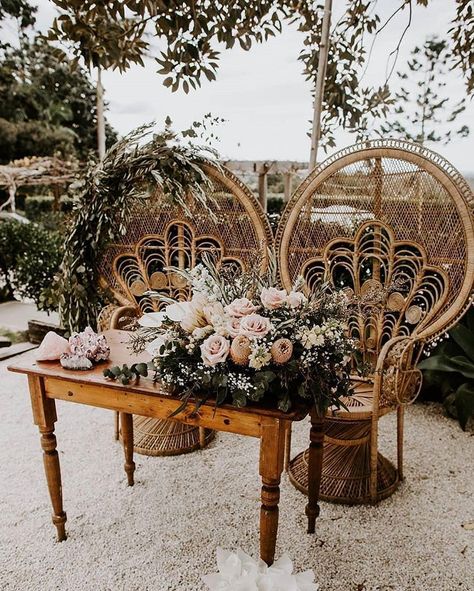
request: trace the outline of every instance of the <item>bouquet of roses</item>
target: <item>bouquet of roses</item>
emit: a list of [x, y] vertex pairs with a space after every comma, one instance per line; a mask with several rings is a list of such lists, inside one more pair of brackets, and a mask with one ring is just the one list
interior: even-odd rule
[[171, 269], [188, 280], [192, 293], [191, 300], [175, 302], [157, 294], [151, 294], [161, 299], [162, 311], [145, 314], [139, 320], [140, 328], [132, 335], [132, 347], [136, 353], [145, 349], [153, 356], [150, 366], [155, 372], [155, 378], [171, 391], [181, 394], [184, 404], [192, 397], [198, 407], [211, 397], [217, 405], [227, 402], [240, 407], [250, 402], [263, 401], [286, 412], [296, 400], [312, 398], [320, 412], [325, 412], [330, 405], [341, 406], [340, 398], [348, 394], [350, 362], [353, 345], [346, 335], [347, 299], [343, 293], [331, 291], [328, 286], [323, 286], [315, 293], [306, 296], [302, 291], [303, 281], [298, 281], [290, 292], [277, 287], [275, 269], [262, 276], [255, 272], [230, 275], [225, 268], [219, 272], [210, 257], [204, 257], [204, 262], [191, 270]]

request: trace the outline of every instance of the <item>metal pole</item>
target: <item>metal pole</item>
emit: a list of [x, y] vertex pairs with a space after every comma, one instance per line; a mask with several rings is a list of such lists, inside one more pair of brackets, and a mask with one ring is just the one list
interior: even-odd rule
[[314, 105], [313, 122], [311, 140], [311, 150], [310, 155], [309, 170], [311, 170], [316, 166], [317, 158], [318, 144], [320, 139], [322, 106], [324, 93], [325, 80], [329, 48], [329, 38], [331, 17], [332, 5], [332, 0], [325, 0], [324, 12], [322, 26], [321, 40], [317, 75], [315, 92]]

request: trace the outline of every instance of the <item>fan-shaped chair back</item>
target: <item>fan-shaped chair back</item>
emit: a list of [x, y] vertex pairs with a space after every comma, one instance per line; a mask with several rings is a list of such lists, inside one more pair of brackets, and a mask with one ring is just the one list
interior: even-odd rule
[[201, 203], [195, 201], [190, 207], [192, 215], [188, 217], [183, 210], [164, 199], [160, 190], [156, 190], [144, 204], [135, 207], [129, 224], [121, 240], [109, 246], [100, 263], [101, 281], [102, 287], [109, 289], [120, 304], [136, 306], [143, 313], [158, 310], [164, 303], [156, 298], [150, 298], [146, 293], [152, 289], [174, 299], [184, 300], [189, 297], [189, 289], [181, 276], [167, 270], [167, 267], [192, 268], [201, 260], [204, 253], [208, 253], [216, 259], [219, 265], [243, 269], [258, 265], [265, 265], [268, 247], [272, 245], [272, 233], [261, 207], [249, 189], [224, 167], [205, 166], [205, 171], [212, 181], [212, 189], [207, 196], [210, 208], [214, 214], [215, 220]]
[[474, 229], [472, 213], [473, 200], [471, 191], [459, 173], [440, 156], [420, 146], [394, 140], [370, 142], [349, 147], [331, 157], [313, 171], [299, 186], [284, 212], [277, 238], [281, 276], [284, 286], [288, 288], [302, 274], [309, 290], [324, 281], [345, 289], [355, 302], [350, 319], [350, 332], [357, 341], [364, 360], [374, 367], [383, 345], [393, 337], [414, 334], [428, 341], [455, 323], [468, 304], [474, 278]]

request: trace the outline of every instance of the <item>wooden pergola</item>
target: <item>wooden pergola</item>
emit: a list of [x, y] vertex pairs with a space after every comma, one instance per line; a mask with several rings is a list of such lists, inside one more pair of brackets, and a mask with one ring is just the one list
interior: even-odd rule
[[258, 175], [258, 190], [259, 200], [264, 210], [266, 210], [267, 198], [267, 176], [269, 173], [282, 174], [284, 181], [284, 201], [288, 201], [292, 193], [293, 176], [299, 172], [307, 175], [308, 169], [308, 163], [296, 161], [278, 161], [274, 160], [262, 161], [244, 161], [231, 160], [222, 162], [228, 168], [239, 176], [241, 173], [253, 173]]
[[0, 205], [0, 211], [9, 208], [12, 213], [16, 213], [16, 193], [18, 188], [28, 186], [52, 186], [57, 188], [68, 185], [76, 178], [79, 167], [77, 161], [65, 161], [55, 157], [26, 157], [22, 159], [13, 161], [5, 165], [0, 165], [0, 188], [5, 188], [8, 192], [8, 198], [4, 203]]

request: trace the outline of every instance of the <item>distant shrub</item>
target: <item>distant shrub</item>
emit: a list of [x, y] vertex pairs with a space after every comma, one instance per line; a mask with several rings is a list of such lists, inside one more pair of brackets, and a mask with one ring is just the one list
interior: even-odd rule
[[15, 295], [26, 298], [31, 298], [41, 310], [56, 310], [56, 303], [51, 290], [54, 275], [58, 272], [62, 256], [62, 237], [58, 232], [49, 230], [35, 223], [21, 224], [15, 221], [0, 222], [0, 279], [3, 286], [3, 298], [8, 299], [13, 299]]
[[25, 200], [24, 211], [27, 218], [32, 221], [39, 221], [44, 215], [49, 213], [53, 211], [54, 207], [54, 201], [55, 201], [53, 196], [28, 196]]
[[27, 196], [25, 200], [24, 209], [25, 215], [30, 221], [38, 223], [47, 229], [52, 230], [61, 229], [64, 225], [64, 217], [68, 215], [72, 210], [73, 206], [73, 200], [69, 197], [65, 195], [61, 196], [59, 203], [59, 209], [55, 211], [55, 198], [48, 195], [46, 196]]

